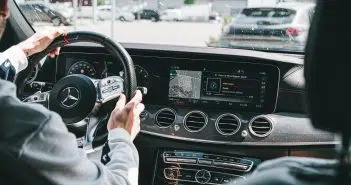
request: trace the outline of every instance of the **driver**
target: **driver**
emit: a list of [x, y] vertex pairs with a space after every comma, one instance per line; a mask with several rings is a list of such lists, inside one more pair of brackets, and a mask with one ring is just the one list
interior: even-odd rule
[[[89, 160], [83, 150], [78, 148], [75, 136], [71, 133], [69, 133], [61, 117], [57, 114], [48, 110], [41, 105], [24, 103], [19, 100], [16, 96], [16, 86], [12, 82], [14, 78], [15, 74], [26, 68], [28, 64], [27, 57], [42, 51], [58, 36], [65, 33], [64, 29], [56, 28], [36, 33], [28, 39], [8, 49], [0, 54], [0, 133], [0, 152], [9, 154], [14, 158], [29, 166], [54, 184], [61, 184], [66, 185], [75, 184], [75, 185], [104, 184], [127, 185], [138, 184], [138, 171], [139, 159], [138, 152], [132, 142], [140, 130], [140, 122], [139, 115], [144, 109], [141, 92], [137, 91], [135, 96], [126, 104], [126, 97], [121, 95], [109, 119], [107, 127], [108, 131], [108, 144], [110, 148], [110, 162], [104, 165], [98, 161]], [[9, 13], [7, 5], [7, 0], [0, 0], [0, 38], [3, 35]], [[59, 52], [58, 48], [49, 55], [53, 56]]]

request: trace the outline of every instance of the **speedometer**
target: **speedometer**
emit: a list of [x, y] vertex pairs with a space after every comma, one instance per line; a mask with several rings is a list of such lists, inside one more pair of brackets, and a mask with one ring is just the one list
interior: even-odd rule
[[80, 62], [77, 62], [72, 65], [71, 66], [68, 71], [68, 75], [75, 74], [82, 74], [93, 78], [96, 77], [96, 71], [93, 65], [87, 62], [83, 61], [78, 61]]

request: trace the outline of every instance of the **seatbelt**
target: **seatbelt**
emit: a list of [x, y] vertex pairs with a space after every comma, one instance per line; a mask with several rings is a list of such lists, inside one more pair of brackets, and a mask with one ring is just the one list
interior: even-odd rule
[[0, 150], [0, 179], [1, 185], [31, 185], [29, 184], [36, 185], [50, 185], [54, 184], [52, 183], [41, 175], [35, 169], [31, 167], [27, 164], [19, 159], [16, 158], [5, 151]]

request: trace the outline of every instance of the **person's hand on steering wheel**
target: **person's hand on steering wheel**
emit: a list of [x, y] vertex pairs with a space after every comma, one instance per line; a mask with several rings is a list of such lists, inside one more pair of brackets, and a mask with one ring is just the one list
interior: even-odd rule
[[[38, 53], [42, 51], [48, 47], [56, 37], [67, 33], [66, 29], [63, 27], [59, 27], [61, 28], [47, 28], [41, 31], [37, 32], [36, 33], [26, 40], [18, 44], [18, 45], [24, 52], [27, 56], [28, 57], [36, 53]], [[48, 55], [52, 58], [56, 55], [60, 54], [59, 53], [60, 48], [56, 48], [55, 50], [51, 51]]]
[[131, 136], [131, 139], [134, 140], [140, 130], [140, 114], [144, 109], [145, 107], [143, 103], [141, 103], [142, 99], [142, 95], [140, 91], [138, 90], [137, 90], [135, 95], [126, 105], [126, 98], [124, 94], [121, 94], [117, 103], [116, 102], [116, 106], [112, 112], [107, 125], [107, 128], [109, 131], [115, 128], [122, 128], [126, 130]]

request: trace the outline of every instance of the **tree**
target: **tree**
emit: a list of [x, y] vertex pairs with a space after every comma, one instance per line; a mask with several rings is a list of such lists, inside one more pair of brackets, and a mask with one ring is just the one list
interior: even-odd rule
[[196, 0], [184, 0], [184, 4], [187, 5], [191, 5], [196, 3]]
[[97, 4], [98, 6], [103, 5], [105, 5], [105, 0], [97, 0]]

